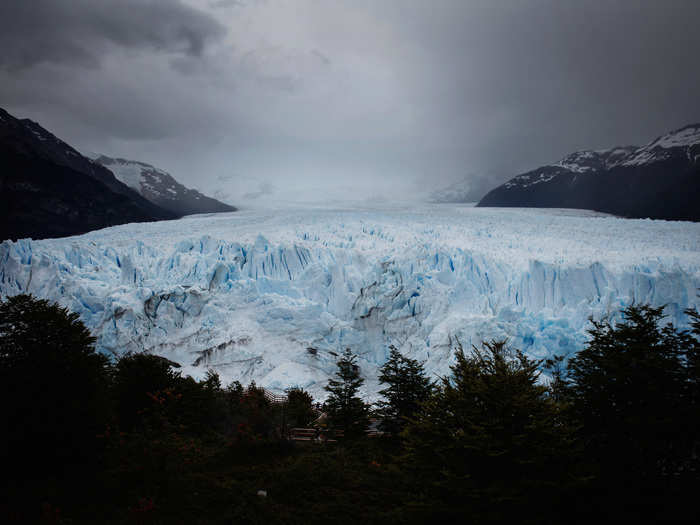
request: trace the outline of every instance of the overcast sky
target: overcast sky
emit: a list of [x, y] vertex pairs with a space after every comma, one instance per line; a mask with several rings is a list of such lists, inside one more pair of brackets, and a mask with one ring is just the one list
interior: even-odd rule
[[460, 178], [471, 177], [476, 187], [492, 187], [521, 172], [556, 160], [573, 150], [645, 143], [663, 132], [700, 120], [700, 3], [696, 0], [395, 0], [2, 0], [0, 10], [0, 105], [15, 115], [35, 120], [80, 150], [147, 161], [170, 171], [182, 183], [239, 200], [265, 194], [393, 198], [424, 194]]

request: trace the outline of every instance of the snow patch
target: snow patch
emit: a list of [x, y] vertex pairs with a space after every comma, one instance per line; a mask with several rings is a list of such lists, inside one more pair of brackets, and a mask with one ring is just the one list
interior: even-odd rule
[[622, 162], [621, 165], [628, 166], [640, 166], [667, 159], [673, 156], [679, 148], [685, 151], [687, 156], [690, 157], [690, 148], [700, 144], [700, 125], [692, 125], [667, 134], [656, 139], [643, 147], [638, 149]]

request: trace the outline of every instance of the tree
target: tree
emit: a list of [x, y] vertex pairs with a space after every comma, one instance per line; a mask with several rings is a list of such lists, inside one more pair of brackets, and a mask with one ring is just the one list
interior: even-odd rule
[[684, 312], [690, 317], [691, 332], [694, 338], [686, 349], [685, 361], [687, 381], [687, 393], [685, 397], [689, 400], [685, 406], [686, 413], [682, 416], [683, 420], [688, 422], [689, 446], [693, 460], [687, 471], [700, 472], [700, 453], [700, 417], [700, 382], [700, 311], [688, 309]]
[[368, 417], [369, 407], [356, 395], [360, 387], [364, 383], [364, 379], [360, 377], [359, 368], [356, 362], [356, 357], [348, 347], [337, 362], [338, 371], [334, 374], [337, 379], [330, 378], [325, 390], [330, 393], [324, 404], [324, 410], [327, 415], [330, 429], [342, 429], [346, 437], [357, 437], [363, 435], [368, 425]]
[[174, 369], [181, 368], [179, 364], [162, 357], [150, 354], [138, 353], [128, 353], [119, 358], [115, 366], [114, 383], [114, 393], [117, 413], [120, 425], [123, 430], [130, 431], [144, 424], [144, 416], [151, 407], [155, 406], [153, 397], [164, 393], [171, 394], [178, 385], [181, 378], [180, 373]]
[[380, 370], [379, 382], [388, 386], [379, 392], [386, 399], [378, 403], [379, 412], [383, 418], [382, 427], [393, 434], [398, 434], [404, 426], [407, 420], [417, 412], [421, 404], [427, 400], [432, 390], [432, 385], [425, 373], [422, 364], [416, 360], [403, 356], [394, 346], [390, 346], [390, 357]]
[[458, 341], [451, 377], [443, 378], [433, 394], [403, 431], [406, 452], [404, 463], [422, 488], [443, 504], [445, 509], [456, 508], [458, 515], [467, 504], [473, 512], [485, 512], [490, 518], [514, 511], [526, 512], [530, 501], [552, 497], [576, 483], [572, 463], [576, 457], [573, 430], [562, 415], [557, 402], [547, 395], [547, 388], [539, 383], [539, 361], [530, 360], [521, 351], [509, 349], [504, 341], [492, 341], [466, 355]]
[[693, 348], [697, 348], [697, 341], [687, 331], [678, 331], [670, 323], [662, 327], [663, 307], [631, 306], [623, 310], [623, 320], [614, 325], [609, 320], [591, 321], [593, 328], [589, 330], [591, 338], [586, 347], [568, 362], [567, 372], [570, 392], [576, 414], [583, 424], [582, 432], [586, 440], [589, 455], [601, 469], [602, 475], [616, 479], [621, 476], [631, 480], [651, 480], [658, 477], [675, 475], [683, 464], [691, 457], [694, 438], [689, 430], [698, 415], [687, 412], [691, 404]]
[[700, 407], [700, 312], [688, 308], [685, 312], [689, 317], [691, 329], [694, 339], [688, 347], [686, 355], [686, 363], [688, 382], [688, 396], [690, 399], [690, 407], [696, 414]]
[[221, 380], [219, 375], [216, 371], [212, 369], [208, 369], [206, 373], [204, 378], [203, 385], [205, 389], [214, 392], [221, 392], [222, 388]]
[[287, 418], [287, 424], [291, 427], [305, 427], [311, 423], [317, 416], [317, 414], [313, 407], [313, 397], [301, 387], [292, 387], [286, 390], [287, 398], [286, 406]]
[[267, 397], [265, 389], [257, 386], [253, 380], [245, 389], [241, 391], [238, 400], [238, 407], [234, 409], [233, 418], [234, 426], [233, 430], [235, 438], [240, 441], [279, 438], [282, 424], [282, 412], [279, 406], [275, 404]]
[[[93, 337], [77, 315], [56, 304], [27, 295], [17, 295], [0, 303], [0, 399], [2, 399], [4, 424], [0, 439], [0, 450], [13, 458], [21, 458], [28, 475], [35, 476], [30, 466], [39, 466], [46, 472], [46, 466], [70, 465], [74, 467], [83, 462], [91, 462], [96, 459], [98, 443], [95, 436], [103, 430], [108, 417], [107, 389], [109, 385], [110, 371], [108, 359], [95, 351]], [[8, 459], [3, 464], [8, 467], [16, 462]]]

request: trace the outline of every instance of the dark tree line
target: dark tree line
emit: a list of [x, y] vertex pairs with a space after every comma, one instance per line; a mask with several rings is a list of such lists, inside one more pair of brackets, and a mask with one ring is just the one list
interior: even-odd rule
[[[202, 436], [218, 434], [235, 443], [282, 438], [285, 426], [306, 426], [317, 416], [311, 396], [301, 388], [289, 389], [287, 402], [280, 406], [272, 403], [254, 383], [245, 388], [236, 382], [224, 387], [216, 373], [210, 370], [201, 381], [180, 375], [180, 365], [162, 357], [146, 354], [127, 354], [112, 362], [94, 350], [94, 338], [76, 315], [57, 305], [25, 295], [18, 295], [0, 303], [0, 396], [5, 424], [0, 435], [0, 452], [5, 466], [18, 468], [14, 475], [33, 477], [36, 469], [96, 468], [116, 435], [152, 439], [156, 436]], [[7, 475], [4, 480], [11, 482], [14, 477]]]
[[[315, 469], [336, 462], [354, 475], [350, 488], [362, 487], [368, 469], [391, 465], [379, 478], [400, 503], [396, 521], [553, 522], [639, 522], [696, 517], [693, 489], [698, 484], [700, 443], [700, 315], [688, 310], [690, 330], [682, 330], [663, 322], [663, 308], [634, 306], [623, 309], [621, 322], [591, 321], [589, 343], [571, 359], [533, 360], [499, 340], [465, 351], [457, 340], [451, 374], [431, 383], [420, 362], [408, 358], [393, 347], [379, 375], [382, 399], [373, 408], [358, 395], [364, 380], [355, 356], [349, 349], [339, 358], [337, 372], [328, 382], [323, 422], [332, 430], [343, 430], [344, 439], [334, 448], [296, 449], [303, 459], [290, 470], [294, 480], [324, 487], [337, 477], [317, 478], [304, 466], [320, 453], [325, 458]], [[83, 476], [87, 471], [106, 479], [132, 471], [150, 487], [171, 487], [189, 463], [203, 457], [202, 447], [209, 447], [218, 460], [200, 468], [212, 470], [222, 463], [259, 463], [273, 450], [291, 454], [286, 428], [309, 426], [320, 416], [311, 396], [300, 387], [289, 388], [285, 404], [275, 403], [257, 385], [224, 384], [212, 370], [200, 381], [180, 375], [177, 363], [149, 354], [128, 354], [113, 362], [94, 352], [94, 339], [74, 314], [52, 303], [19, 295], [0, 303], [0, 391], [6, 424], [0, 437], [6, 487], [64, 473]], [[380, 419], [387, 436], [368, 467], [366, 450], [375, 450], [364, 436], [370, 416]], [[299, 481], [300, 469], [308, 479]]]

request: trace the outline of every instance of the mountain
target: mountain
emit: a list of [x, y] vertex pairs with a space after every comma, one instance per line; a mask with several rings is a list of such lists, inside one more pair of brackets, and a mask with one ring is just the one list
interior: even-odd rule
[[700, 123], [670, 132], [641, 147], [630, 146], [596, 151], [582, 151], [571, 154], [555, 164], [541, 167], [515, 177], [487, 194], [476, 206], [581, 208], [605, 212], [626, 217], [700, 221]]
[[427, 201], [434, 203], [474, 203], [479, 201], [487, 192], [490, 187], [485, 176], [481, 176], [471, 175], [440, 189], [435, 190], [429, 194]]
[[118, 180], [109, 170], [87, 158], [35, 122], [27, 119], [17, 119], [0, 107], [0, 239], [15, 239], [25, 237], [42, 238], [68, 236], [119, 224], [178, 218], [177, 214], [158, 207]]
[[195, 190], [187, 188], [174, 179], [170, 174], [149, 164], [141, 162], [119, 158], [111, 158], [104, 155], [100, 155], [94, 158], [95, 162], [109, 169], [116, 177], [120, 181], [135, 190], [141, 195], [153, 203], [180, 216], [192, 214], [236, 211], [236, 208], [206, 196]]
[[428, 198], [428, 202], [441, 203], [456, 203], [473, 202], [479, 199], [474, 198], [472, 187], [469, 180], [465, 179], [456, 182], [446, 187], [431, 192]]

